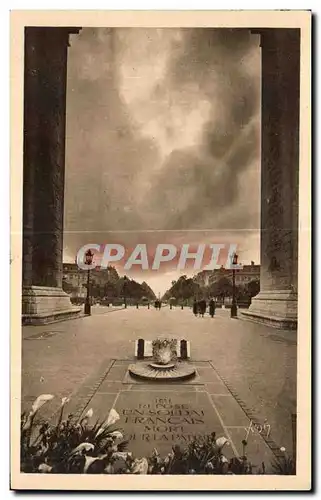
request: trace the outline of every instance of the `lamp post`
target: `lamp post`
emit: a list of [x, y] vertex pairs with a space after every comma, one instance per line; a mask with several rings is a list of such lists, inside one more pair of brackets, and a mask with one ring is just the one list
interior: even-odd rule
[[127, 308], [127, 293], [126, 295], [127, 291], [127, 276], [124, 276], [123, 292], [124, 300], [124, 307]]
[[[87, 292], [84, 311], [85, 315], [91, 315], [90, 291], [90, 268], [88, 268], [87, 273]], [[90, 249], [85, 253], [85, 263], [86, 265], [91, 266], [93, 259], [94, 254], [92, 253]]]
[[[236, 296], [235, 277], [235, 269], [234, 266], [232, 270], [233, 282], [233, 294], [231, 310], [231, 318], [237, 317], [237, 311]], [[232, 261], [233, 266], [237, 265], [238, 255], [235, 253], [234, 253]]]

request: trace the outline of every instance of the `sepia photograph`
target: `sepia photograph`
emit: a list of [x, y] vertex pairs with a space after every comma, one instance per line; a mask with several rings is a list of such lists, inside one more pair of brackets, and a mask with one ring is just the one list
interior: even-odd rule
[[311, 489], [310, 206], [310, 161], [311, 11], [118, 12], [114, 11], [11, 11], [11, 489], [92, 490], [307, 490]]

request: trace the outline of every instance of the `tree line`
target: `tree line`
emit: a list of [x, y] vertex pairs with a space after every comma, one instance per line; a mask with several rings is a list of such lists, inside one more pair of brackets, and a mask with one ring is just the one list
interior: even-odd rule
[[[183, 275], [176, 281], [172, 281], [172, 287], [163, 295], [163, 300], [167, 301], [169, 300], [176, 301], [180, 303], [190, 303], [195, 298], [197, 299], [202, 297], [206, 299], [213, 297], [218, 301], [224, 303], [227, 298], [231, 298], [233, 295], [233, 286], [231, 281], [227, 278], [223, 277], [207, 286], [202, 286], [193, 279]], [[252, 298], [259, 292], [260, 288], [259, 280], [253, 280], [243, 285], [239, 285], [235, 287], [236, 298], [239, 303], [243, 302], [245, 305], [250, 302]]]

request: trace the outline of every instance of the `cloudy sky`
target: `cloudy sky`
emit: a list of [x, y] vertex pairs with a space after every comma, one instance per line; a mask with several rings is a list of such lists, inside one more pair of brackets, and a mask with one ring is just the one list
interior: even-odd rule
[[[217, 29], [203, 29], [83, 28], [78, 36], [72, 36], [68, 64], [64, 261], [74, 261], [79, 248], [86, 243], [119, 243], [125, 246], [127, 256], [138, 243], [147, 244], [151, 263], [157, 243], [183, 244], [216, 243], [237, 243], [241, 262], [259, 261], [260, 191], [260, 52], [258, 38], [245, 30]], [[165, 291], [179, 273], [170, 267], [142, 273], [136, 265], [129, 275], [140, 281], [147, 280], [156, 293]]]

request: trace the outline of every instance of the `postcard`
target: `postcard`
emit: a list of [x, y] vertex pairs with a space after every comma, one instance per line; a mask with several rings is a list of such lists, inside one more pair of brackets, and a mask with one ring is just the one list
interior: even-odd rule
[[311, 243], [311, 11], [75, 11], [11, 11], [11, 489], [20, 490], [190, 491], [195, 490], [311, 490], [311, 285], [310, 281]]

